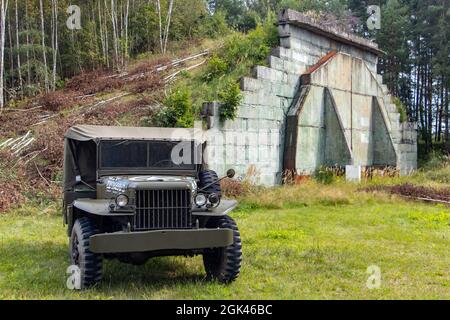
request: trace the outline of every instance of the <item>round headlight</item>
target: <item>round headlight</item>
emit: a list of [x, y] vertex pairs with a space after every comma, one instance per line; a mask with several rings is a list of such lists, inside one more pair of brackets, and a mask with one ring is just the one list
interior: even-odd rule
[[215, 193], [211, 193], [208, 198], [210, 203], [214, 205], [218, 203], [220, 200], [219, 196]]
[[128, 205], [129, 200], [127, 196], [123, 194], [117, 196], [115, 201], [118, 206], [120, 207], [124, 207]]
[[197, 194], [197, 196], [195, 198], [195, 203], [198, 207], [202, 207], [202, 206], [206, 205], [207, 201], [207, 199], [205, 195], [200, 193], [201, 194]]

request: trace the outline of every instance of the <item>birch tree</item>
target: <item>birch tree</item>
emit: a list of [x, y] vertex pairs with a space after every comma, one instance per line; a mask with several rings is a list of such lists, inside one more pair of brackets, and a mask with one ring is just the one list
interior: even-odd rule
[[162, 53], [164, 53], [163, 44], [163, 37], [162, 20], [161, 5], [160, 0], [156, 0], [156, 9], [158, 14], [159, 22], [159, 33], [160, 49]]
[[128, 29], [129, 11], [129, 7], [130, 5], [129, 0], [126, 0], [125, 17], [124, 21], [125, 37], [124, 53], [125, 61], [128, 59]]
[[117, 14], [115, 2], [114, 0], [111, 0], [111, 17], [113, 36], [113, 41], [115, 57], [115, 65], [118, 71], [121, 69], [119, 65], [120, 64], [119, 49], [119, 35], [118, 31]]
[[170, 0], [169, 6], [168, 13], [166, 20], [165, 36], [164, 43], [164, 48], [163, 52], [164, 54], [166, 53], [168, 40], [170, 27], [172, 16], [174, 0]]
[[17, 65], [18, 69], [19, 85], [20, 90], [21, 92], [23, 87], [22, 76], [21, 66], [20, 49], [19, 31], [18, 12], [18, 0], [15, 0], [15, 24], [16, 38], [17, 58]]
[[5, 41], [5, 36], [6, 16], [8, 5], [8, 0], [0, 0], [1, 1], [0, 6], [0, 113], [3, 109], [4, 105], [4, 61]]
[[99, 1], [97, 2], [98, 6], [98, 13], [99, 27], [100, 39], [102, 50], [102, 54], [104, 62], [108, 61], [107, 60], [107, 53], [106, 49], [104, 33], [102, 20], [101, 1]]
[[41, 29], [41, 35], [42, 51], [44, 67], [44, 75], [45, 87], [45, 91], [48, 92], [49, 90], [48, 69], [46, 53], [45, 38], [44, 16], [44, 14], [43, 1], [41, 0], [40, 1], [40, 9]]
[[54, 91], [56, 88], [57, 66], [58, 43], [58, 1], [56, 0], [52, 0], [52, 46], [53, 58], [52, 79], [52, 90]]
[[162, 13], [160, 0], [156, 0], [156, 8], [158, 13], [159, 21], [159, 34], [161, 51], [164, 55], [166, 53], [167, 49], [168, 40], [169, 36], [170, 26], [171, 23], [173, 10], [174, 0], [170, 0], [169, 3], [168, 12], [166, 18], [164, 29], [163, 30], [162, 21]]
[[29, 32], [30, 28], [29, 24], [28, 7], [28, 0], [26, 0], [25, 3], [25, 10], [26, 30], [26, 55], [27, 75], [27, 83], [29, 87], [31, 84], [31, 75], [30, 56], [30, 41]]

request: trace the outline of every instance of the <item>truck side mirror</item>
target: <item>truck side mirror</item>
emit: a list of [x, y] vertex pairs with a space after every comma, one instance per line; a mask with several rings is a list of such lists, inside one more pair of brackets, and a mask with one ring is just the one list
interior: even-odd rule
[[232, 178], [234, 177], [236, 173], [234, 169], [229, 169], [226, 174], [227, 177], [231, 179]]

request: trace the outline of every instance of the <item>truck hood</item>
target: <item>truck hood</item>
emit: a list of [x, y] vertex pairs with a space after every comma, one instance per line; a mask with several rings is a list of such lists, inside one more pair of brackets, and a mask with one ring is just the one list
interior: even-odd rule
[[101, 179], [102, 183], [106, 185], [106, 190], [112, 192], [125, 192], [128, 188], [135, 189], [144, 189], [151, 188], [149, 189], [164, 188], [171, 188], [172, 186], [175, 188], [189, 188], [193, 192], [197, 190], [197, 186], [196, 179], [192, 177], [184, 176], [177, 176], [147, 175], [144, 176], [141, 175], [137, 176], [114, 176], [104, 177]]

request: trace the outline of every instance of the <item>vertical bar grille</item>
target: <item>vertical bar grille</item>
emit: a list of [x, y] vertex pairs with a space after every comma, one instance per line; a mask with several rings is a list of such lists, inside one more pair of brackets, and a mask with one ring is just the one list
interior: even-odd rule
[[180, 190], [136, 190], [136, 214], [133, 223], [134, 230], [138, 231], [160, 229], [184, 229], [191, 228], [191, 191], [188, 189]]

